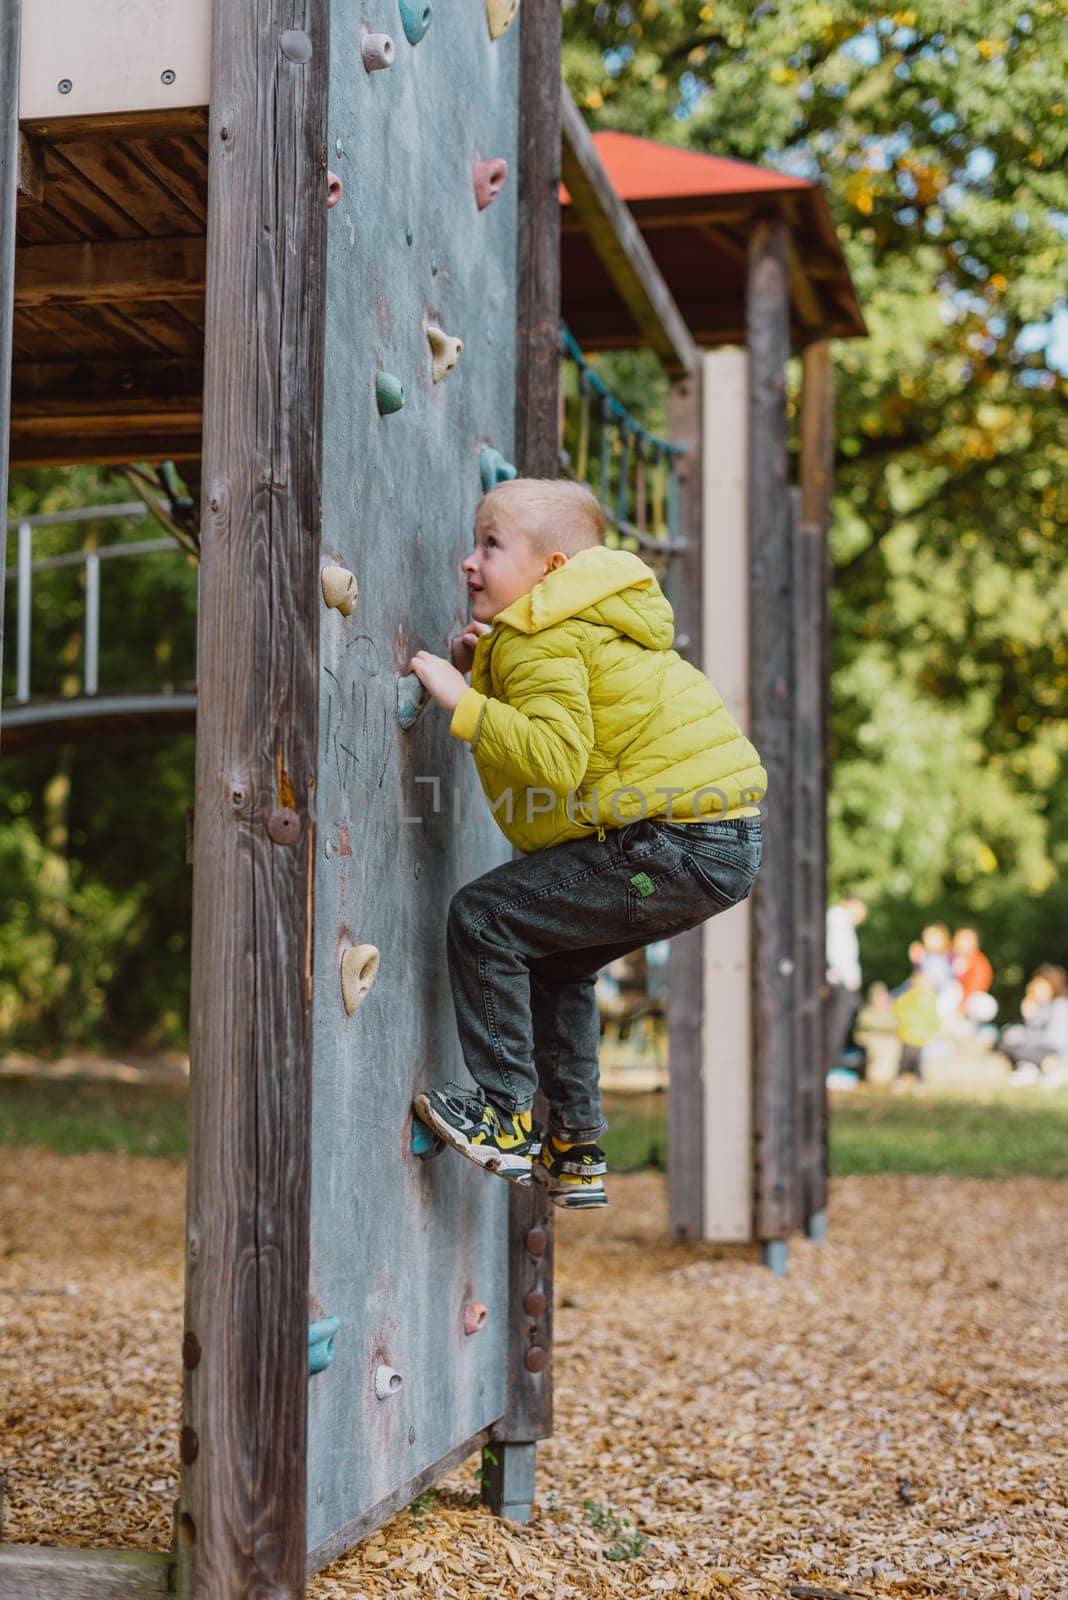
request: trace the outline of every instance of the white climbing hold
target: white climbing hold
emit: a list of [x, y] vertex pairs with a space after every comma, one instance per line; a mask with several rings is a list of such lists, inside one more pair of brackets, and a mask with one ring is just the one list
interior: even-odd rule
[[496, 39], [502, 36], [513, 22], [518, 11], [519, 0], [486, 0], [487, 19], [491, 38]]
[[451, 372], [464, 348], [462, 341], [458, 337], [447, 335], [439, 326], [431, 325], [427, 327], [427, 336], [432, 354], [432, 377], [435, 384], [440, 383]]
[[354, 574], [341, 566], [331, 565], [324, 568], [321, 575], [322, 591], [327, 606], [339, 610], [343, 616], [351, 616], [356, 608], [358, 596], [358, 585]]
[[389, 68], [393, 63], [395, 55], [395, 47], [393, 39], [386, 33], [369, 33], [364, 35], [361, 45], [361, 55], [364, 68], [368, 73]]
[[341, 980], [343, 1004], [347, 1015], [352, 1015], [365, 999], [375, 980], [380, 962], [380, 951], [372, 944], [362, 944], [346, 948], [341, 959]]
[[384, 1400], [401, 1390], [403, 1380], [401, 1375], [393, 1369], [381, 1363], [375, 1368], [374, 1379], [374, 1388], [376, 1396], [379, 1400]]

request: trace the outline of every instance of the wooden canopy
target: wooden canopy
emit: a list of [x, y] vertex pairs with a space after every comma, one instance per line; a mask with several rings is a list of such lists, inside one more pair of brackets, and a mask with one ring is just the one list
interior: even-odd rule
[[[819, 338], [864, 336], [864, 322], [822, 187], [815, 183], [756, 166], [611, 131], [593, 134], [592, 143], [613, 189], [629, 210], [695, 342], [708, 347], [746, 341], [745, 306], [748, 238], [756, 221], [767, 216], [784, 216], [790, 231], [791, 338], [798, 348]], [[562, 251], [563, 316], [581, 345], [593, 349], [629, 348], [649, 341], [608, 273], [588, 227], [562, 185], [561, 202], [564, 207]]]

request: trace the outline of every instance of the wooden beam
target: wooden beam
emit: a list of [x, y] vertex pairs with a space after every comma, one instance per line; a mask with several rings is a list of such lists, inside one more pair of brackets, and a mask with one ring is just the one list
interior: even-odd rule
[[84, 415], [146, 418], [172, 416], [199, 421], [202, 407], [203, 363], [198, 359], [154, 359], [138, 361], [15, 362], [12, 371], [12, 429], [24, 432], [47, 431], [68, 420]]
[[45, 185], [43, 156], [39, 146], [20, 131], [18, 142], [18, 188], [19, 194], [36, 203], [41, 203], [44, 198]]
[[8, 490], [8, 452], [13, 319], [13, 295], [18, 189], [19, 148], [18, 97], [21, 35], [21, 0], [7, 0], [0, 10], [0, 661], [3, 657], [3, 632]]
[[[180, 1511], [181, 1593], [189, 1600], [251, 1600], [255, 1595], [294, 1600], [305, 1593], [307, 1436], [312, 940], [319, 687], [320, 537], [325, 290], [329, 1], [214, 0], [211, 66], [203, 499], [201, 534], [192, 960], [190, 1114]], [[279, 39], [296, 25], [306, 32], [308, 51], [281, 52]]]
[[[516, 461], [523, 475], [556, 478], [558, 470], [558, 414], [560, 293], [559, 206], [561, 88], [558, 70], [561, 33], [560, 0], [526, 0], [520, 15], [520, 86], [516, 372]], [[543, 1188], [535, 1184], [526, 1189], [509, 1186], [508, 1409], [492, 1431], [494, 1461], [485, 1460], [484, 1495], [496, 1513], [516, 1516], [517, 1508], [506, 1500], [514, 1465], [528, 1464], [529, 1444], [552, 1434], [553, 1209]], [[534, 1372], [525, 1364], [532, 1345], [545, 1353], [545, 1365]], [[535, 1114], [544, 1121], [545, 1107], [540, 1095]]]
[[[669, 1076], [669, 1222], [673, 1239], [698, 1240], [704, 1237], [705, 1200], [704, 1137], [704, 931], [700, 926], [673, 940], [668, 968]], [[678, 501], [678, 536], [686, 541], [675, 590], [678, 600], [675, 617], [676, 633], [688, 636], [685, 657], [701, 669], [704, 661], [702, 606], [704, 556], [702, 502], [702, 378], [700, 365], [696, 372], [670, 384], [667, 432], [672, 441], [687, 448], [677, 465]]]
[[23, 131], [33, 138], [49, 143], [91, 139], [109, 142], [127, 137], [140, 139], [206, 135], [208, 130], [208, 111], [206, 107], [185, 107], [64, 117], [50, 117], [26, 120], [22, 123]]
[[90, 241], [74, 244], [24, 246], [17, 251], [15, 302], [22, 309], [59, 303], [96, 304], [129, 301], [167, 301], [204, 293], [206, 244], [203, 238], [183, 236], [129, 241]]
[[648, 345], [655, 350], [671, 373], [694, 374], [699, 359], [694, 341], [633, 216], [613, 188], [598, 155], [592, 137], [566, 87], [561, 90], [562, 161], [564, 178], [574, 209], [582, 221], [590, 241]]
[[764, 806], [765, 845], [763, 866], [752, 894], [753, 1027], [756, 1234], [763, 1241], [782, 1239], [799, 1224], [794, 1195], [792, 998], [793, 994], [793, 914], [792, 729], [794, 688], [792, 565], [787, 469], [786, 363], [789, 355], [789, 226], [780, 215], [757, 220], [750, 235], [747, 292], [749, 383], [748, 492], [750, 543], [750, 733], [769, 774], [769, 790]]
[[142, 1600], [146, 1597], [171, 1595], [174, 1561], [170, 1555], [149, 1552], [59, 1548], [0, 1544], [0, 1600]]
[[[668, 208], [658, 209], [655, 201], [641, 201], [627, 207], [642, 232], [675, 228], [687, 229], [705, 224], [747, 227], [753, 218], [753, 206], [738, 206], [737, 197], [727, 197], [718, 200], [711, 197], [702, 199], [698, 205], [688, 199], [675, 209]], [[563, 209], [562, 232], [566, 236], [584, 233], [585, 229], [580, 215], [572, 205]]]
[[797, 343], [805, 344], [819, 337], [824, 333], [826, 320], [823, 307], [806, 270], [793, 236], [789, 240], [788, 265], [791, 304], [793, 309], [795, 325], [799, 336]]
[[831, 497], [833, 489], [835, 380], [830, 340], [821, 340], [808, 345], [803, 354], [801, 408], [801, 450], [800, 483], [802, 497], [801, 521], [822, 527], [825, 533], [829, 530]]
[[177, 426], [169, 417], [154, 429], [138, 426], [135, 419], [124, 419], [124, 427], [108, 432], [96, 432], [92, 426], [92, 419], [83, 417], [80, 422], [47, 434], [12, 434], [9, 460], [13, 468], [70, 466], [79, 464], [118, 465], [141, 462], [156, 463], [199, 452], [201, 444], [201, 424]]

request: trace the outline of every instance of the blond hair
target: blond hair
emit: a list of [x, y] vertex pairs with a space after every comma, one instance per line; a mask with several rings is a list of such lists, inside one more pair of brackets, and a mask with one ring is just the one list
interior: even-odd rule
[[604, 512], [592, 491], [583, 484], [562, 480], [519, 477], [496, 484], [479, 502], [479, 513], [484, 507], [524, 534], [535, 554], [547, 556], [558, 549], [568, 557], [580, 550], [603, 544], [606, 524]]

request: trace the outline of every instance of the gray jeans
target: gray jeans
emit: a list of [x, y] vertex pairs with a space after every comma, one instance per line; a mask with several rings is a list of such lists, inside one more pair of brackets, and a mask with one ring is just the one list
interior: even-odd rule
[[[575, 1141], [598, 1138], [606, 1126], [601, 1112], [598, 1067], [599, 1018], [595, 995], [595, 973], [617, 957], [694, 927], [748, 896], [761, 862], [761, 820], [751, 817], [702, 824], [641, 820], [605, 833], [565, 842], [502, 864], [459, 890], [450, 904], [447, 934], [449, 970], [460, 1042], [468, 1069], [489, 1100], [502, 1109], [521, 1112], [531, 1107], [539, 1084], [549, 1102], [551, 1127]], [[739, 940], [748, 936], [739, 923]]]

